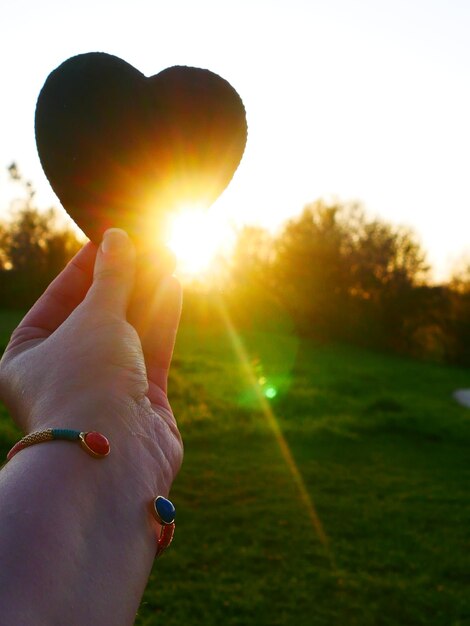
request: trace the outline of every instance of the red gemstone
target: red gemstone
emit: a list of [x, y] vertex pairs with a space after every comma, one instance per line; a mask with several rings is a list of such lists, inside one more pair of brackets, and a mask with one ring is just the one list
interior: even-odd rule
[[164, 551], [169, 547], [173, 539], [174, 534], [175, 530], [175, 524], [173, 523], [168, 525], [162, 526], [160, 535], [158, 539], [156, 553], [155, 558], [159, 557], [162, 553]]
[[110, 446], [109, 442], [105, 436], [98, 432], [88, 432], [84, 438], [87, 445], [91, 450], [97, 454], [102, 455], [107, 455], [110, 450]]

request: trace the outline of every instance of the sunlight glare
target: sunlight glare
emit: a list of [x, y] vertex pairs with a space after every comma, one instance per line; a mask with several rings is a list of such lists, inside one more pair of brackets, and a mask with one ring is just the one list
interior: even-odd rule
[[194, 276], [203, 274], [209, 270], [217, 255], [227, 243], [228, 236], [227, 227], [213, 211], [196, 206], [184, 206], [178, 212], [174, 214], [170, 220], [167, 244], [177, 257], [178, 269], [184, 274]]

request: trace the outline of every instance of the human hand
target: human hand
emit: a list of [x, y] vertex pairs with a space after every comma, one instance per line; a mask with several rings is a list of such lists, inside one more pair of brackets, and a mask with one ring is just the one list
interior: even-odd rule
[[169, 276], [160, 281], [139, 286], [140, 292], [133, 295], [136, 262], [134, 249], [128, 237], [114, 228], [106, 233], [104, 243], [98, 248], [89, 242], [54, 281], [25, 317], [13, 334], [0, 363], [0, 394], [19, 427], [27, 433], [51, 427], [72, 428], [79, 430], [98, 430], [107, 436], [113, 448], [138, 472], [144, 467], [159, 469], [160, 481], [154, 492], [168, 491], [182, 460], [182, 442], [166, 395], [168, 374], [181, 308], [181, 290], [177, 281]]

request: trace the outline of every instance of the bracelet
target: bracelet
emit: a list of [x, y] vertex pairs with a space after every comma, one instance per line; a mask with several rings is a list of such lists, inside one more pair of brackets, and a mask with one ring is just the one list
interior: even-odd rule
[[25, 436], [12, 447], [7, 455], [7, 461], [11, 460], [19, 451], [34, 444], [55, 440], [59, 440], [78, 441], [84, 450], [85, 450], [92, 456], [96, 458], [101, 458], [107, 456], [110, 451], [110, 444], [107, 438], [99, 432], [85, 432], [69, 429], [50, 429], [35, 432]]
[[[50, 428], [26, 435], [11, 448], [7, 455], [7, 462], [20, 451], [30, 446], [43, 442], [57, 440], [77, 441], [87, 453], [96, 458], [102, 458], [110, 454], [110, 443], [104, 435], [95, 431], [86, 432], [69, 429]], [[157, 541], [157, 546], [155, 558], [159, 557], [169, 546], [173, 539], [175, 528], [175, 508], [171, 501], [161, 496], [156, 496], [151, 503], [151, 511], [153, 516], [160, 525], [161, 529]]]
[[162, 496], [158, 496], [151, 502], [151, 510], [152, 514], [156, 520], [161, 526], [161, 531], [157, 543], [157, 548], [155, 558], [158, 558], [170, 545], [173, 539], [175, 528], [175, 523], [174, 523], [176, 511], [172, 502]]

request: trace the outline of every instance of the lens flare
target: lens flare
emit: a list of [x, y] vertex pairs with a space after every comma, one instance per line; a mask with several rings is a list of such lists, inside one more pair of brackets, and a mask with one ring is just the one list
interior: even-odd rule
[[267, 399], [272, 394], [276, 395], [277, 391], [273, 386], [269, 386], [263, 391], [259, 383], [259, 375], [260, 363], [250, 361], [244, 345], [225, 307], [221, 301], [219, 310], [225, 325], [234, 350], [242, 365], [248, 380], [257, 395], [258, 402], [265, 418], [270, 427], [277, 442], [283, 458], [297, 487], [301, 499], [304, 504], [316, 533], [330, 561], [332, 569], [336, 571], [335, 559], [330, 546], [329, 541], [315, 507], [311, 496], [307, 489], [305, 482], [293, 456], [276, 417]]
[[277, 392], [276, 388], [272, 386], [268, 386], [265, 390], [264, 392], [265, 396], [269, 399], [272, 399], [277, 396]]

